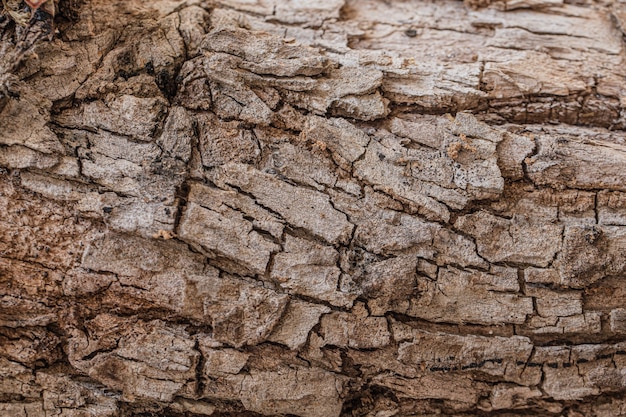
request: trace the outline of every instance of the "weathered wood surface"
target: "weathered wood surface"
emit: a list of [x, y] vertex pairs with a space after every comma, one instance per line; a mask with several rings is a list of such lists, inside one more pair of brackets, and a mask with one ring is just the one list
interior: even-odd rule
[[626, 73], [625, 56], [626, 4], [621, 2], [540, 0], [456, 1], [315, 0], [132, 1], [84, 0], [71, 20], [59, 18], [55, 39], [40, 42], [17, 62], [11, 22], [2, 23], [0, 90], [0, 416], [100, 416], [297, 415], [302, 417], [444, 415], [482, 416], [555, 415], [568, 416], [626, 416]]

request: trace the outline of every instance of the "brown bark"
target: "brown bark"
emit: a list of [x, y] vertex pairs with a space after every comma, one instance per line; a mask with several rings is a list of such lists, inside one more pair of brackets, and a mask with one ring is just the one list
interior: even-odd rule
[[46, 39], [50, 21], [34, 18], [26, 29], [5, 18], [0, 29], [0, 416], [177, 416], [226, 415], [369, 416], [446, 415], [481, 416], [561, 415], [568, 416], [626, 416], [626, 75], [624, 39], [626, 9], [621, 2], [540, 0], [472, 1], [296, 0], [151, 1], [63, 0], [56, 5], [53, 37]]

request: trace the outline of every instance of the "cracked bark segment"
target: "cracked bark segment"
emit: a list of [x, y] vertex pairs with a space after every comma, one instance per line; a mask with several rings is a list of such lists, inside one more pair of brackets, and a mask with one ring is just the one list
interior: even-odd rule
[[458, 403], [458, 408], [463, 409], [469, 409], [477, 402], [479, 397], [487, 390], [487, 385], [483, 383], [474, 381], [468, 376], [432, 374], [425, 375], [414, 378], [409, 378], [393, 375], [382, 374], [373, 378], [372, 385], [383, 387], [393, 391], [396, 395], [402, 399], [433, 399], [446, 400], [454, 403]]
[[100, 415], [104, 417], [112, 417], [118, 414], [119, 410], [118, 403], [119, 395], [107, 391], [105, 387], [87, 378], [74, 375], [65, 375], [59, 370], [41, 370], [30, 375], [21, 371], [17, 364], [2, 360], [3, 378], [3, 392], [8, 393], [12, 390], [10, 385], [19, 389], [13, 391], [21, 397], [12, 401], [7, 401], [0, 404], [0, 412], [7, 415], [24, 417], [35, 416], [44, 416], [54, 411], [68, 416], [91, 415]]
[[385, 317], [375, 317], [369, 316], [365, 306], [361, 303], [357, 303], [351, 313], [335, 312], [323, 316], [320, 325], [320, 335], [322, 336], [324, 344], [342, 347], [348, 347], [356, 349], [369, 349], [382, 348], [390, 343], [391, 336], [388, 329], [387, 320]]
[[446, 228], [440, 228], [434, 236], [433, 245], [434, 252], [432, 257], [438, 266], [455, 265], [459, 265], [463, 267], [470, 267], [487, 268], [488, 263], [478, 253], [477, 246], [474, 240], [464, 235], [450, 230]]
[[[4, 395], [20, 395], [24, 399], [32, 401], [37, 399], [40, 395], [41, 387], [37, 384], [33, 370], [19, 363], [8, 359], [4, 357], [0, 357], [0, 374], [2, 377], [0, 380], [0, 386]], [[5, 406], [4, 402], [0, 407]]]
[[598, 204], [598, 224], [605, 225], [626, 226], [626, 193], [618, 192], [602, 191], [597, 194]]
[[267, 339], [282, 316], [289, 300], [288, 296], [265, 288], [256, 282], [250, 282], [232, 277], [226, 277], [220, 278], [215, 276], [200, 281], [204, 291], [203, 303], [204, 313], [212, 319], [213, 335], [217, 340], [239, 347], [246, 345], [254, 345], [262, 342]]
[[317, 114], [324, 114], [330, 111], [336, 114], [367, 120], [379, 118], [387, 114], [387, 102], [377, 90], [382, 83], [382, 74], [379, 70], [352, 66], [337, 67], [329, 58], [314, 48], [263, 31], [242, 29], [232, 16], [223, 16], [203, 41], [204, 56], [192, 60], [205, 71], [194, 70], [187, 63], [183, 68], [185, 90], [203, 90], [200, 79], [206, 77], [219, 117], [234, 117], [261, 125], [269, 125], [275, 118], [273, 111], [278, 102], [267, 101], [263, 96], [278, 96], [295, 107], [303, 108]]
[[[362, 29], [349, 44], [361, 54], [385, 51], [389, 83], [395, 82], [392, 99], [402, 101], [415, 100], [427, 110], [447, 111], [481, 107], [489, 102], [491, 117], [496, 113], [503, 118], [523, 122], [557, 120], [568, 123], [599, 123], [606, 126], [619, 122], [619, 78], [623, 72], [619, 62], [621, 52], [620, 33], [614, 29], [606, 10], [569, 5], [538, 11], [497, 11], [492, 9], [473, 11], [450, 2], [432, 4], [414, 1], [387, 7], [376, 1], [361, 2], [351, 1], [346, 7], [351, 17], [360, 20]], [[576, 99], [595, 87], [604, 96], [581, 103]], [[435, 58], [425, 62], [414, 54], [416, 50]], [[508, 2], [506, 6], [515, 7], [529, 2]], [[592, 81], [598, 70], [604, 74], [601, 80]], [[603, 64], [594, 65], [601, 55]]]
[[347, 219], [345, 214], [334, 209], [327, 195], [301, 187], [296, 187], [267, 174], [262, 173], [249, 166], [240, 164], [226, 164], [221, 169], [218, 175], [218, 182], [236, 187], [243, 192], [251, 194], [257, 203], [281, 216], [285, 221], [298, 228], [302, 228], [332, 244], [345, 243], [351, 235], [353, 226]]
[[246, 218], [250, 218], [254, 227], [260, 231], [266, 232], [277, 239], [282, 237], [284, 229], [284, 223], [273, 213], [260, 206], [250, 197], [232, 190], [222, 190], [217, 188], [205, 186], [196, 182], [189, 184], [189, 193], [187, 199], [209, 209], [217, 209], [222, 206], [231, 208], [236, 211], [243, 213]]
[[113, 318], [96, 316], [104, 325], [101, 331], [116, 332], [114, 345], [105, 352], [96, 351], [92, 359], [89, 354], [89, 343], [97, 334], [87, 335], [76, 330], [72, 338], [75, 347], [70, 350], [70, 360], [76, 367], [107, 386], [122, 392], [122, 399], [131, 400], [140, 398], [171, 402], [175, 396], [185, 391], [187, 382], [194, 378], [196, 365], [200, 354], [194, 348], [195, 341], [179, 326], [170, 326], [158, 320], [149, 322], [135, 321], [132, 329], [127, 326], [133, 322], [121, 323]]
[[100, 129], [137, 140], [147, 142], [152, 141], [152, 135], [156, 125], [161, 119], [165, 110], [166, 101], [162, 98], [143, 98], [130, 95], [124, 95], [109, 101], [94, 101], [83, 106], [80, 113], [75, 115], [72, 122], [75, 127], [86, 129]]
[[596, 223], [596, 194], [592, 192], [568, 189], [564, 190], [538, 189], [524, 185], [518, 184], [509, 186], [505, 192], [506, 198], [491, 204], [496, 213], [504, 217], [511, 218], [521, 214], [527, 217], [531, 217], [537, 221], [572, 224], [576, 223], [592, 225]]
[[266, 415], [285, 414], [291, 414], [306, 417], [316, 417], [339, 416], [342, 410], [345, 377], [314, 367], [307, 368], [300, 366], [289, 367], [279, 366], [274, 371], [251, 369], [248, 373], [228, 376], [218, 381], [209, 383], [205, 390], [204, 397], [209, 398], [222, 398], [241, 401], [246, 410]]
[[557, 270], [553, 269], [536, 268], [532, 267], [524, 269], [524, 280], [529, 283], [538, 284], [555, 284], [555, 285], [560, 283], [560, 276]]
[[335, 19], [339, 18], [340, 11], [345, 2], [344, 0], [323, 0], [314, 4], [302, 3], [290, 0], [286, 2], [271, 0], [256, 0], [252, 1], [242, 0], [225, 0], [220, 2], [224, 6], [244, 11], [267, 16], [271, 16], [281, 22], [293, 24], [302, 23], [308, 23], [312, 25], [318, 25], [323, 21], [329, 19]]
[[486, 94], [480, 90], [481, 63], [455, 65], [447, 64], [420, 63], [413, 65], [408, 74], [402, 72], [396, 73], [392, 72], [388, 73], [383, 82], [383, 90], [386, 96], [396, 103], [416, 105], [427, 113], [436, 110], [441, 112], [453, 109], [463, 110], [477, 108], [482, 99], [486, 98]]
[[341, 271], [337, 266], [339, 254], [333, 247], [321, 245], [307, 240], [287, 235], [285, 239], [283, 251], [275, 255], [270, 277], [276, 281], [280, 287], [292, 293], [327, 302], [333, 305], [348, 307], [352, 305], [352, 301], [356, 298], [356, 294], [346, 293], [338, 290]]
[[470, 335], [455, 335], [443, 333], [433, 333], [411, 328], [405, 325], [398, 323], [393, 326], [395, 339], [401, 341], [398, 351], [398, 359], [402, 364], [415, 372], [421, 372], [425, 369], [431, 372], [472, 372], [476, 370], [511, 381], [516, 381], [524, 369], [524, 364], [530, 359], [533, 349], [533, 345], [527, 337], [517, 336], [507, 337], [489, 337]]
[[41, 327], [23, 328], [19, 327], [14, 329], [8, 328], [4, 328], [0, 329], [0, 355], [9, 359], [26, 365], [32, 368], [39, 364], [56, 362], [61, 358], [60, 353], [60, 339], [53, 333]]
[[547, 317], [534, 316], [523, 326], [520, 327], [520, 331], [525, 335], [529, 330], [531, 334], [581, 334], [596, 334], [601, 332], [601, 313], [594, 311], [588, 311], [581, 314], [576, 314], [568, 316], [562, 317], [551, 316]]
[[291, 299], [280, 321], [269, 336], [268, 340], [274, 342], [284, 344], [294, 351], [304, 346], [308, 339], [309, 333], [319, 322], [321, 316], [331, 311], [330, 307]]
[[474, 9], [478, 9], [484, 7], [493, 7], [499, 10], [533, 9], [538, 9], [550, 7], [561, 6], [563, 5], [563, 0], [467, 0], [463, 2]]
[[[123, 306], [134, 311], [144, 308], [164, 308], [201, 321], [205, 320], [202, 301], [194, 301], [194, 297], [202, 296], [204, 288], [194, 283], [212, 275], [217, 275], [217, 271], [204, 269], [201, 257], [197, 255], [178, 253], [186, 250], [185, 246], [175, 242], [165, 242], [121, 235], [110, 234], [92, 241], [84, 252], [81, 266], [87, 270], [113, 273], [115, 277], [103, 301], [106, 304]], [[166, 261], [174, 254], [178, 254], [175, 262]]]
[[377, 216], [366, 220], [357, 226], [355, 234], [355, 242], [374, 253], [385, 255], [423, 245], [430, 245], [433, 241], [435, 232], [438, 228], [438, 224], [425, 221], [414, 216], [411, 216], [404, 213], [389, 211], [380, 211]]
[[[340, 175], [336, 172], [336, 168], [334, 164], [320, 152], [307, 150], [289, 143], [281, 143], [271, 147], [272, 152], [266, 166], [265, 172], [274, 172], [287, 178], [298, 184], [302, 184], [323, 191], [328, 187], [340, 187], [346, 189], [351, 186], [360, 190], [359, 186], [351, 179], [340, 179]], [[316, 142], [315, 146], [321, 149], [324, 145]]]
[[626, 232], [622, 227], [614, 226], [569, 226], [565, 228], [563, 243], [563, 249], [557, 259], [557, 263], [562, 285], [574, 288], [581, 288], [589, 285], [607, 276], [622, 273], [626, 268], [626, 256], [624, 250], [626, 243]]
[[[176, 205], [176, 190], [186, 176], [188, 169], [182, 160], [177, 158], [154, 143], [137, 143], [123, 137], [104, 132], [97, 134], [80, 131], [75, 136], [85, 141], [75, 149], [81, 161], [81, 174], [90, 180], [105, 187], [116, 195], [103, 193], [103, 197], [95, 195], [83, 200], [86, 211], [99, 208], [105, 200], [112, 200], [110, 205], [102, 207], [106, 215], [112, 213], [114, 205], [121, 207], [112, 216], [120, 215], [119, 226], [124, 230], [144, 229], [144, 235], [149, 235], [159, 229], [167, 229], [172, 232], [176, 209], [172, 206]], [[122, 215], [126, 211], [138, 213], [142, 203], [146, 206], [144, 209], [146, 218], [139, 220], [135, 226], [124, 224], [124, 218], [128, 222], [132, 214]], [[106, 211], [104, 207], [110, 207]], [[147, 215], [151, 212], [152, 216]]]
[[[233, 198], [233, 194], [219, 190], [213, 190], [197, 185], [192, 190], [189, 202], [181, 218], [178, 233], [181, 239], [200, 246], [210, 257], [224, 257], [231, 261], [226, 266], [235, 272], [264, 275], [272, 253], [281, 249], [278, 245], [254, 229], [256, 224], [246, 219], [246, 210], [242, 211], [229, 207], [228, 200]], [[282, 226], [267, 211], [248, 203], [249, 208], [255, 210], [260, 215], [257, 222], [263, 224], [266, 219], [269, 227], [282, 232]], [[206, 199], [207, 196], [216, 200]], [[204, 208], [203, 203], [209, 206]]]
[[418, 260], [416, 256], [412, 255], [401, 255], [394, 258], [386, 259], [379, 262], [374, 262], [366, 266], [363, 276], [359, 278], [359, 287], [362, 288], [362, 295], [368, 299], [367, 306], [373, 316], [381, 316], [389, 311], [406, 311], [409, 306], [411, 296], [414, 296], [418, 285], [418, 278], [416, 273]]
[[[527, 159], [526, 163], [529, 177], [538, 185], [549, 185], [555, 188], [565, 187], [584, 189], [602, 189], [614, 191], [626, 191], [626, 179], [622, 168], [626, 162], [626, 147], [619, 144], [597, 140], [589, 140], [567, 137], [558, 137], [550, 136], [537, 138], [538, 146], [538, 153], [534, 156]], [[596, 162], [603, 161], [602, 165]]]
[[253, 162], [260, 156], [260, 150], [253, 132], [249, 130], [241, 128], [241, 123], [237, 121], [225, 122], [220, 121], [215, 115], [198, 115], [198, 120], [200, 151], [203, 166], [209, 168], [217, 167], [230, 162], [247, 163]]
[[479, 122], [469, 114], [459, 113], [453, 123], [448, 123], [435, 148], [419, 145], [423, 140], [411, 138], [418, 136], [414, 133], [405, 133], [407, 122], [399, 121], [391, 125], [392, 129], [401, 134], [409, 136], [410, 141], [383, 133], [381, 140], [370, 142], [364, 157], [355, 164], [355, 176], [388, 193], [417, 207], [417, 212], [431, 219], [448, 221], [449, 217], [448, 207], [455, 209], [461, 209], [474, 199], [496, 198], [503, 190], [504, 182], [497, 164], [496, 144], [502, 140], [503, 134]]
[[271, 75], [279, 77], [312, 76], [321, 74], [327, 70], [329, 65], [328, 59], [313, 49], [295, 45], [290, 45], [283, 40], [268, 33], [257, 32], [251, 37], [250, 32], [244, 29], [224, 29], [213, 30], [204, 38], [203, 47], [212, 51], [236, 56], [242, 59], [241, 68], [260, 75]]
[[612, 392], [622, 389], [625, 383], [622, 370], [624, 359], [624, 354], [618, 354], [621, 344], [611, 345], [598, 344], [600, 345], [585, 345], [575, 346], [570, 349], [566, 348], [550, 347], [539, 349], [535, 352], [536, 362], [544, 362], [543, 370], [545, 379], [542, 385], [546, 394], [558, 400], [572, 400], [581, 399], [590, 395], [596, 395], [603, 392]]
[[524, 162], [526, 158], [531, 155], [535, 148], [535, 141], [530, 137], [522, 135], [518, 135], [506, 134], [501, 142], [497, 145], [498, 165], [502, 173], [503, 177], [515, 180], [524, 178]]
[[196, 135], [193, 129], [193, 120], [186, 110], [182, 107], [178, 106], [169, 107], [169, 113], [164, 125], [163, 130], [155, 142], [163, 152], [170, 157], [178, 159], [188, 164], [191, 157], [191, 151], [192, 143]]
[[75, 207], [84, 217], [101, 219], [114, 231], [136, 233], [144, 237], [152, 237], [161, 230], [172, 231], [174, 226], [177, 200], [147, 202], [143, 199], [130, 196], [120, 196], [113, 192], [99, 193], [93, 187], [77, 182], [63, 180], [30, 172], [24, 172], [21, 176], [21, 185], [27, 189], [51, 199], [72, 202], [76, 202]]
[[533, 388], [513, 385], [514, 384], [497, 384], [492, 391], [489, 399], [491, 408], [495, 410], [506, 409], [518, 409], [529, 408], [533, 398], [536, 399], [543, 395], [541, 391], [537, 388]]
[[52, 103], [28, 86], [19, 82], [11, 86], [16, 91], [11, 91], [12, 98], [4, 100], [0, 108], [0, 129], [3, 133], [0, 139], [0, 144], [8, 146], [19, 145], [29, 149], [34, 154], [43, 154], [50, 155], [62, 152], [62, 147], [57, 137], [50, 129], [47, 124], [50, 119], [50, 110]]
[[113, 394], [107, 391], [106, 387], [93, 381], [84, 381], [79, 378], [74, 378], [59, 373], [42, 371], [37, 373], [37, 381], [42, 387], [43, 408], [45, 411], [59, 409], [63, 413], [71, 416], [85, 414], [92, 414], [101, 415], [104, 417], [114, 417], [119, 411], [118, 400], [120, 399], [119, 395]]
[[209, 337], [203, 335], [198, 338], [199, 345], [199, 349], [203, 356], [205, 361], [202, 371], [209, 377], [217, 377], [229, 375], [238, 375], [247, 362], [251, 354], [230, 348], [223, 348], [220, 343]]
[[[200, 246], [210, 257], [215, 258], [226, 257], [230, 262], [222, 263], [224, 268], [245, 274], [264, 274], [272, 252], [280, 248], [275, 244], [254, 231], [250, 222], [243, 220], [241, 213], [227, 211], [221, 213], [206, 209], [191, 202], [187, 207], [179, 231], [181, 239]], [[238, 232], [237, 237], [233, 238], [229, 233], [234, 230]], [[241, 259], [241, 265], [236, 263]]]
[[0, 184], [0, 207], [4, 214], [0, 219], [0, 256], [15, 259], [40, 265], [42, 273], [49, 269], [58, 268], [65, 270], [77, 265], [85, 243], [100, 233], [100, 226], [88, 219], [80, 218], [68, 223], [67, 219], [73, 216], [73, 208], [71, 204], [65, 204], [45, 199], [38, 195], [26, 191], [11, 183], [3, 181]]
[[534, 297], [538, 315], [542, 317], [560, 317], [571, 316], [583, 313], [583, 308], [582, 293], [578, 291], [567, 291], [559, 292], [544, 288], [527, 286], [524, 294]]
[[510, 220], [495, 216], [485, 211], [480, 211], [473, 214], [459, 217], [454, 225], [457, 229], [474, 237], [478, 248], [478, 253], [489, 262], [499, 262], [503, 261], [525, 263], [535, 266], [544, 267], [549, 266], [560, 249], [563, 227], [557, 224], [526, 218], [520, 215], [516, 215]]
[[436, 281], [422, 280], [418, 287], [418, 293], [416, 297], [411, 299], [408, 309], [398, 311], [410, 316], [436, 322], [491, 324], [514, 323], [521, 324], [526, 320], [526, 316], [533, 313], [533, 303], [531, 298], [520, 296], [514, 293], [502, 292], [502, 290], [515, 291], [516, 282], [509, 276], [507, 285], [506, 280], [507, 275], [506, 271], [498, 271], [505, 276], [499, 276], [476, 271], [464, 271], [451, 267], [445, 269], [440, 268]]
[[370, 140], [367, 134], [357, 128], [346, 120], [334, 118], [327, 119], [315, 116], [308, 118], [300, 136], [302, 139], [318, 145], [326, 147], [350, 164], [354, 162], [363, 155]]
[[626, 309], [622, 308], [613, 309], [610, 313], [610, 327], [612, 332], [623, 334], [626, 333]]
[[[186, 54], [185, 38], [190, 31], [204, 32], [202, 22], [191, 22], [187, 19], [182, 18], [175, 8], [147, 6], [139, 15], [131, 13], [119, 13], [119, 7], [116, 22], [101, 22], [97, 16], [110, 13], [112, 8], [118, 5], [90, 4], [81, 10], [81, 24], [75, 30], [70, 30], [71, 36], [84, 38], [84, 30], [91, 30], [100, 35], [95, 37], [96, 46], [90, 46], [90, 52], [101, 62], [97, 70], [92, 72], [75, 94], [81, 100], [88, 98], [98, 98], [102, 93], [117, 92], [124, 89], [125, 81], [131, 80], [139, 74], [146, 73], [151, 76], [153, 85], [167, 91], [168, 80], [173, 79]], [[98, 38], [103, 38], [111, 42], [104, 47], [100, 46], [104, 42]], [[141, 22], [141, 27], [137, 27], [130, 22], [136, 22], [138, 17]], [[130, 36], [121, 36], [124, 31]], [[89, 35], [89, 39], [95, 38]]]
[[[237, 346], [260, 343], [268, 336], [280, 318], [289, 298], [263, 287], [257, 283], [229, 276], [220, 277], [217, 270], [204, 266], [201, 256], [190, 253], [182, 255], [186, 250], [185, 246], [176, 242], [166, 242], [119, 236], [105, 236], [102, 240], [93, 242], [84, 254], [82, 266], [91, 270], [112, 272], [117, 275], [117, 282], [112, 285], [104, 302], [125, 306], [133, 310], [149, 307], [165, 308], [186, 317], [212, 325], [215, 339]], [[178, 254], [176, 263], [167, 262], [174, 254]]]
[[342, 66], [340, 68], [330, 69], [327, 76], [320, 79], [308, 89], [298, 88], [289, 88], [288, 84], [283, 87], [277, 82], [277, 86], [290, 104], [297, 108], [304, 108], [315, 114], [322, 115], [330, 111], [331, 114], [354, 118], [362, 120], [372, 120], [380, 118], [388, 114], [387, 105], [388, 101], [376, 90], [382, 86], [383, 73], [376, 69], [364, 67]]
[[4, 147], [0, 148], [0, 165], [1, 165], [10, 169], [17, 169], [32, 168], [44, 170], [53, 168], [59, 164], [59, 157], [55, 155], [51, 155], [38, 152], [24, 146], [18, 145], [14, 145], [12, 146]]

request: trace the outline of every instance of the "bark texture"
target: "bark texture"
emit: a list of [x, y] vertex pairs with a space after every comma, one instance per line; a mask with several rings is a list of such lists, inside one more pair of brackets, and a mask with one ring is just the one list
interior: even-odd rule
[[29, 38], [6, 19], [1, 22], [0, 127], [0, 416], [231, 416], [294, 415], [303, 417], [444, 415], [481, 416], [557, 415], [566, 417], [626, 415], [626, 81], [625, 49], [626, 5], [621, 2], [539, 0], [466, 1], [298, 0], [149, 1], [87, 0], [70, 6], [61, 1], [53, 40], [41, 40], [23, 54]]

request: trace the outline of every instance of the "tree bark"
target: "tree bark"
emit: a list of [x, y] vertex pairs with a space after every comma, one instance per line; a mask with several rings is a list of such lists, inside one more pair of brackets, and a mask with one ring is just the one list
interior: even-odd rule
[[0, 97], [0, 416], [224, 416], [293, 415], [306, 417], [442, 415], [485, 416], [626, 416], [626, 75], [624, 39], [626, 5], [618, 1], [504, 0], [499, 1], [353, 0], [250, 0], [194, 1], [85, 0], [78, 4], [59, 3], [53, 38], [33, 41], [33, 32], [2, 20]]

